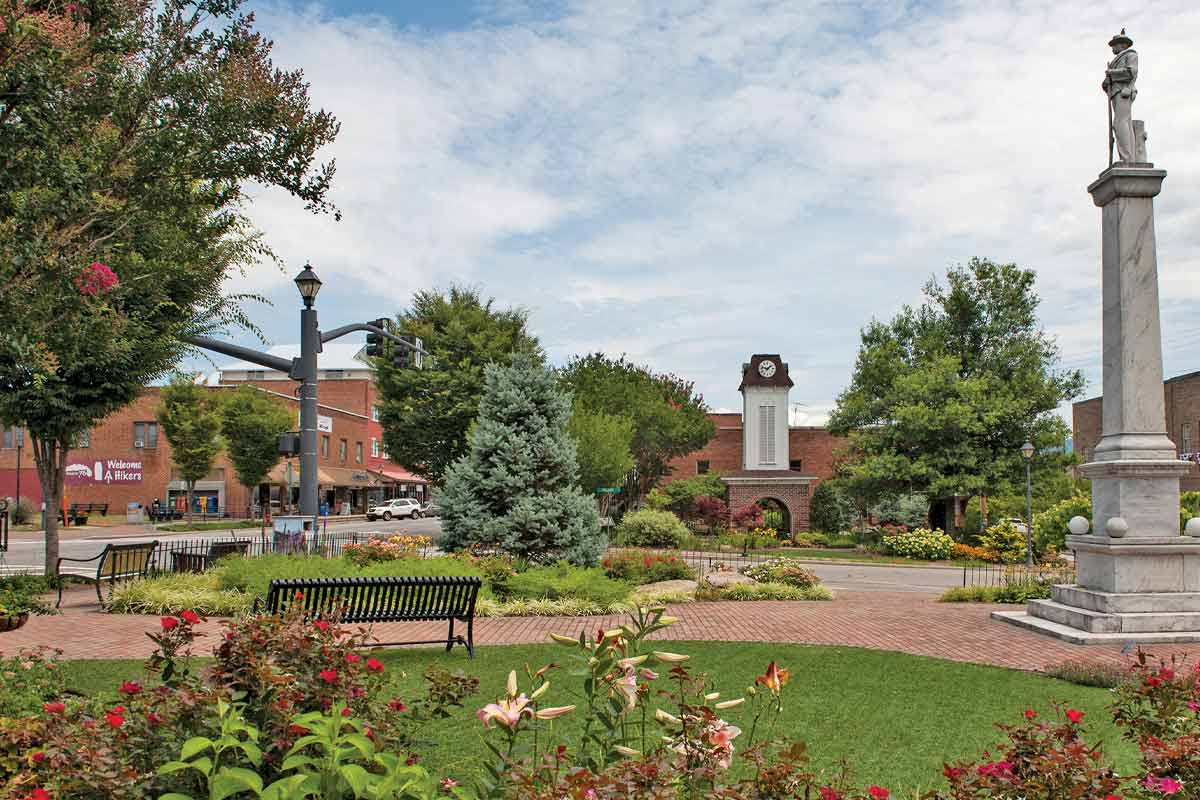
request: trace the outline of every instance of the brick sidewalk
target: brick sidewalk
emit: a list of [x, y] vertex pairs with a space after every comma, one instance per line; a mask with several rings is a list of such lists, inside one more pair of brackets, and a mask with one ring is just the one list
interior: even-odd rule
[[[1000, 606], [976, 604], [941, 604], [928, 597], [906, 593], [842, 591], [833, 602], [744, 602], [694, 603], [671, 607], [670, 613], [680, 620], [660, 635], [660, 639], [778, 642], [855, 646], [1035, 671], [1068, 660], [1120, 663], [1128, 661], [1117, 646], [1075, 646], [990, 619], [989, 613]], [[103, 614], [97, 610], [93, 594], [82, 588], [69, 590], [61, 616], [33, 617], [21, 630], [0, 634], [0, 651], [10, 655], [21, 648], [43, 644], [63, 648], [65, 658], [145, 658], [154, 647], [144, 633], [159, 629], [158, 617]], [[550, 631], [575, 635], [582, 629], [610, 628], [625, 620], [619, 616], [580, 618], [482, 618], [475, 623], [477, 645], [546, 642]], [[429, 623], [376, 625], [376, 635], [382, 640], [434, 638], [445, 633], [445, 625]], [[196, 653], [208, 654], [220, 626], [218, 620], [203, 624]], [[1164, 655], [1179, 653], [1200, 658], [1200, 646], [1164, 645], [1146, 650]]]

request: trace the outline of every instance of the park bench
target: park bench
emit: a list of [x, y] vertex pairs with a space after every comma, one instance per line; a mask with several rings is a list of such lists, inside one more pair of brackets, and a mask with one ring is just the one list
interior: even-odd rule
[[[67, 509], [67, 519], [74, 525], [81, 525], [86, 524], [90, 515], [94, 513], [98, 513], [102, 516], [107, 516], [109, 503], [71, 503]], [[64, 521], [63, 517], [63, 513], [60, 509], [57, 515], [59, 522]]]
[[234, 540], [212, 541], [207, 548], [197, 550], [189, 547], [177, 548], [170, 551], [172, 572], [203, 572], [219, 559], [225, 556], [235, 554], [244, 556], [248, 553], [251, 543], [250, 539], [234, 539]]
[[[342, 623], [360, 623], [426, 621], [448, 621], [448, 635], [443, 639], [412, 641], [380, 642], [381, 645], [431, 644], [445, 642], [448, 653], [456, 643], [466, 646], [469, 657], [473, 657], [473, 620], [481, 580], [478, 576], [427, 577], [373, 577], [272, 580], [266, 598], [255, 599], [255, 611], [263, 609], [268, 613], [281, 613], [297, 603], [301, 603], [306, 618], [330, 618]], [[455, 621], [466, 624], [466, 637], [455, 634]]]
[[[126, 580], [146, 577], [151, 572], [154, 552], [158, 545], [157, 540], [143, 543], [125, 544], [109, 544], [96, 556], [85, 559], [59, 557], [56, 567], [59, 587], [56, 607], [61, 604], [63, 586], [68, 578], [95, 583], [99, 601], [103, 604], [102, 583], [108, 581], [111, 589], [118, 580]], [[64, 570], [64, 562], [83, 565], [95, 562], [96, 566], [71, 566]]]

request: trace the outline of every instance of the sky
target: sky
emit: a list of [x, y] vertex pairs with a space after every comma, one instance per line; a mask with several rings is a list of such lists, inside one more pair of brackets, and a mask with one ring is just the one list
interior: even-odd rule
[[290, 279], [309, 260], [325, 283], [318, 301], [323, 328], [393, 314], [407, 306], [414, 291], [470, 284], [503, 306], [521, 306], [554, 364], [597, 349], [692, 379], [711, 407], [739, 409], [740, 365], [754, 352], [780, 353], [791, 368], [795, 424], [821, 424], [851, 377], [862, 326], [921, 299], [921, 286], [975, 255], [1037, 270], [1043, 324], [1060, 341], [1064, 367], [1082, 369], [1093, 397], [1100, 383], [1100, 214], [1085, 190], [1107, 163], [1105, 96], [1099, 87], [1114, 32], [1127, 27], [1141, 58], [1135, 118], [1146, 119], [1150, 159], [1169, 172], [1156, 205], [1166, 375], [1199, 370], [1200, 321], [1190, 316], [1200, 295], [1200, 108], [1194, 89], [1200, 68], [1200, 2], [1152, 0], [1135, 4], [1076, 0], [813, 2], [802, 0], [605, 0], [528, 3], [517, 0], [328, 0], [251, 2], [280, 67], [303, 68], [314, 102], [341, 120], [341, 134], [322, 156], [337, 159], [332, 197], [344, 218], [314, 216], [284, 192], [255, 187], [247, 211], [286, 265], [251, 268], [230, 289], [263, 293], [274, 305], [252, 309], [272, 344], [296, 341], [298, 299]]

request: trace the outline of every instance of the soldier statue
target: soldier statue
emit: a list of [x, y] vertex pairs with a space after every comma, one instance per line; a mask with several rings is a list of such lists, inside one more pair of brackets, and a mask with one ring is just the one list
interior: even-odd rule
[[1108, 63], [1102, 87], [1110, 101], [1110, 164], [1112, 160], [1112, 144], [1115, 139], [1118, 162], [1137, 162], [1137, 152], [1132, 115], [1132, 104], [1137, 95], [1136, 82], [1138, 70], [1138, 56], [1132, 48], [1133, 42], [1122, 27], [1121, 33], [1113, 37], [1109, 42], [1114, 58]]

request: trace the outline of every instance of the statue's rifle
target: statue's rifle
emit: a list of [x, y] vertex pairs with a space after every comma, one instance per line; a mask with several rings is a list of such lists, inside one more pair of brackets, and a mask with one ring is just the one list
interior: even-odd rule
[[1111, 99], [1112, 84], [1110, 79], [1108, 87], [1105, 91], [1106, 99], [1106, 106], [1108, 118], [1108, 165], [1110, 169], [1115, 162], [1113, 156], [1114, 148], [1113, 109]]

